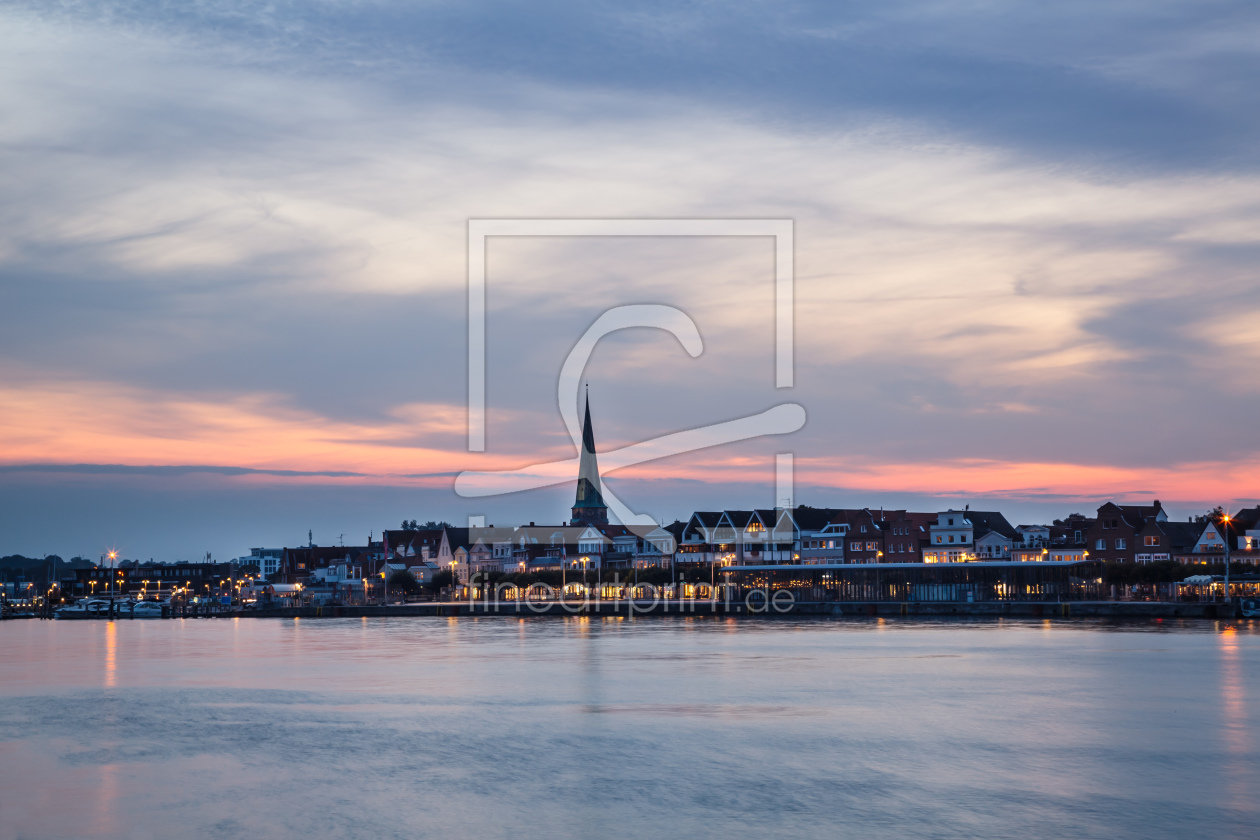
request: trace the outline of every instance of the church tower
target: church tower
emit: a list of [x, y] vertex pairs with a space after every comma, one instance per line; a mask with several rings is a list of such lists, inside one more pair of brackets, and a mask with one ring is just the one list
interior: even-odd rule
[[604, 525], [608, 523], [607, 508], [602, 497], [602, 485], [597, 464], [588, 393], [586, 403], [582, 445], [575, 501], [572, 511], [572, 525]]

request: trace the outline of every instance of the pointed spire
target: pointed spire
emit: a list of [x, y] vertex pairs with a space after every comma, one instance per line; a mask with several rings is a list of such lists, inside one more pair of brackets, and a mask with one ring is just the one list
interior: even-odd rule
[[602, 484], [598, 468], [589, 403], [589, 386], [588, 384], [583, 426], [582, 443], [579, 465], [579, 473], [573, 510], [573, 524], [590, 523], [607, 524], [607, 509], [602, 497]]

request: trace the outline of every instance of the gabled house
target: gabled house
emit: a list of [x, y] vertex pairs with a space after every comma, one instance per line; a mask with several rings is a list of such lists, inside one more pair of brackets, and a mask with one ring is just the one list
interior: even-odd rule
[[1139, 544], [1143, 536], [1156, 536], [1152, 534], [1142, 534], [1149, 521], [1166, 522], [1168, 518], [1158, 499], [1150, 505], [1119, 505], [1109, 502], [1099, 507], [1096, 518], [1086, 534], [1086, 544], [1091, 559], [1107, 562], [1136, 562], [1137, 553], [1147, 554], [1156, 552], [1142, 551]]
[[[1178, 555], [1192, 552], [1203, 536], [1206, 527], [1203, 523], [1175, 522], [1166, 519], [1162, 520], [1152, 517], [1145, 524], [1136, 537], [1138, 544], [1135, 548], [1134, 561], [1140, 563], [1167, 561]], [[1212, 525], [1207, 523], [1206, 528], [1211, 529]]]
[[936, 520], [929, 528], [929, 545], [924, 550], [923, 559], [925, 563], [963, 562], [979, 560], [1007, 560], [1019, 534], [1000, 512], [965, 510], [948, 510], [938, 514]]
[[851, 564], [874, 563], [882, 562], [884, 555], [884, 540], [883, 511], [873, 511], [869, 509], [840, 509], [832, 519], [832, 524], [844, 527], [846, 533], [844, 553], [844, 562]]
[[708, 564], [714, 562], [717, 552], [717, 533], [719, 524], [723, 519], [723, 511], [698, 511], [693, 513], [684, 527], [676, 555], [676, 563], [697, 563]]
[[654, 567], [668, 567], [672, 564], [686, 524], [677, 521], [669, 525], [659, 526], [644, 533], [638, 543], [634, 565], [639, 568]]

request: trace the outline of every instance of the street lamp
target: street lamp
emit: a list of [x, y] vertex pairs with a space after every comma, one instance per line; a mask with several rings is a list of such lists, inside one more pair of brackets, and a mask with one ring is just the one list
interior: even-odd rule
[[1225, 603], [1231, 603], [1230, 594], [1230, 551], [1229, 528], [1230, 517], [1227, 513], [1222, 516], [1222, 534], [1225, 546], [1224, 551], [1225, 575], [1224, 574]]

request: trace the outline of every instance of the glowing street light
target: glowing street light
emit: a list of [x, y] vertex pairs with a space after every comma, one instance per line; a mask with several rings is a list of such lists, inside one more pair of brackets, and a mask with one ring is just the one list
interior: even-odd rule
[[1224, 552], [1225, 574], [1224, 578], [1225, 598], [1225, 603], [1231, 603], [1230, 594], [1230, 554], [1229, 525], [1231, 518], [1227, 513], [1222, 516], [1222, 534], [1225, 545]]

